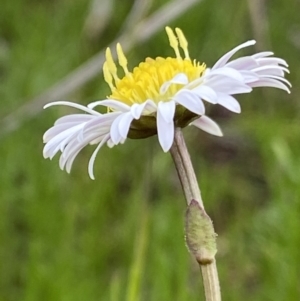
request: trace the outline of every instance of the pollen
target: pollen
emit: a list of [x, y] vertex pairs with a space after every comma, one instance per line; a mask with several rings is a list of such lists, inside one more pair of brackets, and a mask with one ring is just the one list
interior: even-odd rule
[[[106, 49], [106, 61], [103, 66], [104, 79], [108, 84], [112, 93], [108, 98], [120, 101], [126, 104], [131, 105], [135, 103], [142, 103], [149, 99], [157, 103], [160, 101], [169, 101], [179, 90], [183, 88], [183, 84], [172, 83], [165, 94], [160, 93], [160, 89], [163, 84], [171, 80], [178, 74], [182, 73], [185, 74], [189, 82], [193, 81], [201, 76], [205, 70], [206, 66], [190, 59], [188, 49], [188, 43], [182, 31], [178, 28], [175, 29], [176, 35], [170, 27], [166, 27], [166, 31], [168, 36], [170, 45], [173, 49], [175, 53], [175, 58], [170, 57], [164, 58], [160, 57], [154, 58], [147, 58], [130, 72], [127, 67], [127, 60], [120, 44], [117, 44], [116, 50], [119, 64], [123, 70], [124, 76], [119, 79], [117, 72], [117, 67], [115, 63], [110, 48]], [[183, 59], [180, 53], [180, 47], [183, 52]]]

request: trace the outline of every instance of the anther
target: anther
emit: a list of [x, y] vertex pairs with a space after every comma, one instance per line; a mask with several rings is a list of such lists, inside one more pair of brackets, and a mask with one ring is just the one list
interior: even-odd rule
[[113, 79], [110, 71], [109, 70], [108, 66], [107, 61], [106, 61], [103, 66], [103, 71], [104, 79], [109, 86], [112, 92], [115, 88], [113, 84]]
[[181, 58], [178, 47], [178, 41], [173, 31], [170, 27], [167, 27], [165, 28], [169, 39], [170, 45], [174, 50], [177, 58]]
[[113, 77], [116, 82], [120, 80], [119, 79], [117, 75], [117, 68], [114, 62], [110, 48], [107, 48], [106, 51], [106, 58], [107, 66], [108, 70]]
[[118, 60], [120, 65], [123, 69], [126, 75], [127, 74], [129, 73], [127, 66], [127, 62], [128, 63], [121, 46], [120, 43], [117, 43], [116, 49], [117, 49]]
[[188, 43], [181, 29], [177, 28], [175, 30], [179, 40], [180, 47], [183, 49], [185, 56], [186, 59], [190, 59], [188, 49]]

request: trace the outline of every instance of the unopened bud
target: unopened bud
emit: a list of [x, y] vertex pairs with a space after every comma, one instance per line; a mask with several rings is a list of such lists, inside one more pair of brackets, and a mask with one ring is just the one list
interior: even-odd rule
[[188, 207], [186, 214], [186, 240], [189, 251], [194, 255], [198, 263], [202, 265], [211, 264], [214, 260], [215, 256], [217, 252], [216, 241], [216, 234], [214, 230], [212, 222], [210, 218], [196, 200], [192, 200]]

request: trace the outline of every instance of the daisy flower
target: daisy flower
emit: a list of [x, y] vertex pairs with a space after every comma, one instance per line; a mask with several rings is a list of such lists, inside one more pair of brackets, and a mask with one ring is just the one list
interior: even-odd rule
[[[103, 66], [104, 78], [111, 90], [111, 94], [105, 99], [91, 103], [87, 107], [72, 102], [60, 101], [47, 104], [45, 108], [57, 105], [63, 105], [77, 108], [85, 113], [73, 114], [59, 118], [43, 137], [45, 145], [43, 153], [44, 157], [52, 159], [57, 153], [61, 152], [59, 163], [60, 168], [70, 172], [74, 159], [87, 144], [98, 144], [89, 161], [88, 170], [90, 177], [94, 180], [93, 167], [96, 156], [100, 148], [106, 143], [110, 148], [120, 143], [124, 143], [127, 138], [135, 139], [144, 138], [157, 134], [159, 142], [164, 152], [168, 152], [173, 143], [175, 127], [184, 127], [188, 125], [193, 125], [213, 135], [222, 136], [222, 132], [217, 124], [205, 115], [205, 102], [212, 104], [218, 104], [235, 113], [240, 113], [241, 108], [234, 96], [237, 94], [250, 93], [254, 87], [275, 87], [289, 92], [290, 83], [284, 78], [285, 72], [289, 72], [287, 63], [282, 58], [272, 57], [273, 52], [262, 52], [249, 56], [245, 56], [230, 61], [231, 57], [241, 49], [255, 44], [254, 40], [248, 41], [236, 47], [221, 57], [212, 68], [207, 68], [205, 64], [191, 59], [188, 50], [188, 43], [182, 31], [177, 27], [174, 32], [171, 28], [166, 27], [169, 42], [175, 53], [175, 57], [166, 57], [148, 58], [131, 71], [127, 68], [127, 60], [119, 43], [116, 47], [118, 62], [123, 71], [124, 75], [120, 77], [110, 49], [106, 49], [106, 61]], [[107, 107], [107, 113], [103, 114], [94, 109], [99, 106]]]

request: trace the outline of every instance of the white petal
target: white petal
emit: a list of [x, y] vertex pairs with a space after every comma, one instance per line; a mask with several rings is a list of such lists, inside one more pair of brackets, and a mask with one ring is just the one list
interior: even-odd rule
[[149, 99], [147, 101], [146, 99], [144, 110], [143, 108], [143, 112], [145, 115], [149, 115], [157, 111], [157, 106], [155, 102], [153, 100]]
[[[104, 115], [100, 114], [91, 115], [75, 114], [62, 117], [57, 123], [44, 134], [44, 137], [46, 144], [43, 151], [44, 157], [52, 159], [55, 154], [60, 150], [62, 153], [59, 160], [59, 164], [60, 168], [70, 172], [73, 162], [80, 151], [87, 145], [91, 143], [100, 142], [90, 161], [89, 168], [89, 172], [92, 178], [93, 177], [92, 168], [96, 155], [101, 146], [109, 139], [111, 127], [113, 123], [120, 126], [125, 125], [126, 114], [133, 118], [130, 112], [126, 113], [116, 112], [112, 112]], [[123, 122], [115, 122], [118, 117]], [[125, 139], [121, 137], [120, 141], [124, 143]], [[124, 131], [123, 126], [120, 132]]]
[[219, 104], [231, 111], [236, 113], [240, 113], [241, 112], [241, 108], [239, 103], [235, 98], [231, 96], [226, 94], [218, 93], [218, 104]]
[[65, 166], [65, 170], [69, 173], [70, 173], [72, 165], [75, 159], [81, 150], [93, 140], [97, 137], [97, 138], [100, 142], [108, 134], [106, 131], [105, 135], [103, 135], [99, 136], [96, 132], [91, 135], [86, 136], [84, 140], [79, 142], [78, 140], [74, 140], [69, 143], [62, 154], [59, 161], [59, 165], [62, 170], [63, 170]]
[[243, 82], [243, 78], [239, 71], [235, 70], [236, 69], [225, 67], [223, 67], [218, 69], [210, 71], [210, 77], [212, 77], [216, 75], [222, 75], [228, 77], [229, 77], [236, 80], [240, 82]]
[[80, 143], [77, 141], [73, 139], [73, 140], [69, 142], [69, 143], [64, 150], [61, 156], [60, 155], [59, 166], [61, 170], [64, 170], [66, 164], [67, 164], [66, 169], [67, 172], [69, 173], [71, 170], [72, 165], [74, 161], [74, 160], [78, 154], [86, 145], [84, 142]]
[[54, 137], [48, 142], [47, 143], [44, 148], [43, 151], [44, 158], [52, 157], [51, 153], [51, 149], [53, 152], [53, 146], [56, 150], [57, 146], [58, 148], [57, 152], [60, 148], [60, 144], [67, 139], [69, 139], [73, 137], [71, 136], [79, 131], [80, 131], [83, 126], [82, 124], [76, 126], [65, 130]]
[[205, 107], [202, 101], [196, 93], [193, 93], [193, 91], [182, 89], [184, 90], [180, 90], [174, 97], [174, 101], [175, 99], [176, 103], [180, 104], [186, 108], [190, 111], [194, 113], [199, 115], [203, 115], [205, 112]]
[[257, 59], [257, 61], [260, 66], [267, 65], [282, 65], [286, 67], [288, 67], [288, 65], [286, 61], [280, 58], [273, 57], [267, 58], [261, 58]]
[[249, 70], [259, 66], [259, 65], [253, 57], [247, 56], [248, 57], [244, 57], [238, 58], [226, 64], [226, 68], [227, 67], [233, 68], [240, 71], [241, 70]]
[[122, 137], [119, 130], [119, 122], [122, 120], [124, 112], [123, 114], [121, 114], [117, 117], [116, 118], [113, 122], [110, 129], [110, 135], [112, 142], [116, 145], [121, 141]]
[[215, 92], [219, 92], [229, 94], [239, 94], [248, 93], [252, 91], [252, 90], [249, 86], [245, 84], [228, 77], [220, 76], [216, 77], [206, 80], [205, 85], [206, 85], [213, 89]]
[[124, 113], [123, 112], [122, 117], [119, 122], [118, 125], [119, 132], [122, 138], [125, 139], [126, 139], [128, 134], [131, 123], [133, 119], [131, 112], [127, 112], [129, 113]]
[[193, 125], [201, 129], [206, 132], [216, 136], [223, 136], [223, 134], [220, 128], [218, 125], [216, 125], [218, 124], [208, 117], [204, 115], [197, 119], [193, 121], [190, 125]]
[[159, 112], [161, 117], [166, 121], [164, 122], [170, 123], [168, 122], [173, 122], [173, 120], [175, 112], [175, 106], [176, 106], [175, 102], [171, 100], [166, 102], [160, 101], [158, 105], [157, 112]]
[[[84, 128], [80, 131], [77, 137], [78, 140], [81, 141], [87, 137], [91, 135], [102, 136], [100, 135], [107, 134], [110, 130], [111, 126], [115, 118], [111, 118], [107, 120], [103, 120], [99, 119], [94, 121], [88, 122], [90, 123], [85, 124]], [[92, 141], [91, 139], [91, 141], [90, 144]]]
[[130, 110], [132, 115], [135, 120], [139, 119], [147, 103], [145, 102], [141, 104], [137, 104], [135, 103], [131, 106], [131, 110]]
[[70, 114], [57, 119], [54, 124], [56, 125], [66, 123], [72, 122], [76, 122], [80, 123], [88, 121], [94, 118], [94, 115], [80, 114]]
[[267, 78], [274, 79], [280, 81], [284, 83], [290, 87], [292, 87], [291, 83], [285, 78], [281, 77], [282, 76], [269, 75], [265, 75], [260, 77], [262, 79]]
[[102, 140], [102, 135], [101, 137], [97, 137], [97, 138], [89, 142], [91, 143], [88, 144], [93, 145], [100, 143]]
[[240, 72], [244, 79], [244, 83], [247, 84], [251, 82], [255, 81], [259, 79], [259, 77], [255, 72], [247, 70], [240, 70]]
[[253, 40], [250, 40], [236, 47], [221, 57], [215, 64], [212, 69], [213, 70], [224, 66], [228, 61], [237, 51], [241, 49], [255, 44], [257, 42]]
[[114, 147], [115, 145], [111, 139], [110, 138], [107, 142], [107, 146], [110, 148]]
[[98, 145], [94, 152], [93, 153], [89, 161], [88, 168], [88, 172], [91, 179], [93, 180], [95, 179], [93, 171], [94, 162], [97, 154], [102, 146], [108, 141], [109, 137], [109, 135], [106, 135], [103, 139]]
[[270, 51], [263, 51], [265, 52], [260, 52], [251, 56], [251, 57], [255, 59], [262, 58], [269, 56], [274, 55], [274, 53]]
[[108, 132], [111, 125], [117, 116], [118, 116], [123, 113], [117, 112], [109, 112], [111, 113], [103, 114], [104, 115], [94, 117], [93, 119], [85, 123], [84, 126], [78, 136], [78, 139], [81, 140], [87, 135], [91, 133], [95, 133], [95, 132], [99, 133], [99, 136], [104, 130], [104, 132]]
[[164, 83], [160, 88], [160, 93], [161, 95], [166, 93], [166, 92], [171, 85], [172, 84], [179, 84], [186, 85], [188, 83], [188, 79], [187, 75], [183, 73], [178, 73], [180, 74], [175, 75], [172, 79]]
[[116, 100], [108, 99], [107, 100], [103, 100], [94, 102], [89, 104], [88, 106], [89, 108], [93, 108], [100, 105], [101, 106], [103, 106], [111, 108], [114, 110], [124, 112], [126, 112], [130, 110], [130, 106], [122, 102]]
[[275, 65], [264, 65], [257, 68], [254, 68], [252, 71], [260, 75], [275, 75], [284, 76], [284, 72], [290, 73], [288, 72], [290, 71], [286, 68], [281, 66]]
[[102, 104], [100, 103], [105, 100], [98, 100], [96, 101], [91, 103], [86, 106], [89, 108], [93, 109], [97, 106]]
[[157, 115], [157, 126], [158, 136], [159, 142], [164, 152], [166, 152], [171, 148], [174, 138], [174, 124], [173, 119], [175, 111], [175, 103], [174, 101], [171, 101], [167, 102], [159, 102], [158, 106]]
[[194, 80], [188, 84], [183, 88], [187, 89], [191, 89], [191, 90], [203, 84], [203, 83], [210, 73], [211, 72], [207, 72], [206, 75], [201, 76], [201, 77]]
[[211, 88], [205, 85], [199, 85], [199, 86], [193, 89], [192, 88], [192, 92], [199, 96], [200, 98], [205, 100], [210, 103], [215, 104], [217, 103], [217, 95], [215, 91]]
[[282, 70], [282, 69], [269, 68], [269, 69], [258, 71], [255, 73], [261, 77], [277, 76], [283, 78], [285, 76], [285, 72], [287, 72]]
[[111, 112], [104, 114], [98, 117], [93, 117], [93, 119], [86, 123], [84, 129], [90, 128], [93, 126], [102, 127], [103, 125], [110, 124], [114, 121], [115, 118], [124, 113], [118, 112]]
[[259, 80], [256, 82], [248, 84], [252, 87], [273, 87], [278, 88], [284, 90], [289, 93], [290, 93], [290, 91], [288, 87], [286, 87], [286, 85], [279, 81], [275, 79], [269, 78], [264, 78]]
[[101, 113], [100, 113], [82, 105], [77, 104], [72, 102], [64, 101], [59, 101], [55, 102], [49, 103], [44, 106], [44, 110], [45, 109], [49, 107], [59, 105], [63, 105], [79, 109], [93, 115], [101, 115]]
[[69, 153], [67, 157], [64, 157], [62, 154], [60, 159], [63, 159], [62, 161], [60, 160], [60, 167], [63, 171], [64, 167], [67, 173], [70, 173], [73, 163], [75, 159], [79, 153], [85, 146], [86, 145], [80, 145], [80, 144], [75, 147], [73, 151]]
[[74, 136], [68, 141], [64, 149], [62, 150], [62, 154], [59, 161], [59, 165], [62, 170], [64, 169], [64, 165], [69, 162], [67, 171], [70, 170], [73, 161], [77, 155], [89, 142], [97, 137], [97, 135], [93, 134], [95, 135], [90, 135], [84, 138], [84, 140], [80, 141]]
[[54, 150], [52, 156], [49, 158], [52, 159], [53, 157], [55, 152], [60, 150], [63, 154], [63, 155], [67, 153], [69, 151], [67, 151], [69, 144], [71, 144], [73, 142], [78, 144], [78, 142], [76, 138], [78, 134], [78, 131], [71, 134], [70, 134], [57, 145], [57, 149]]
[[73, 122], [69, 122], [67, 123], [56, 125], [52, 127], [45, 132], [43, 136], [43, 142], [46, 143], [56, 136], [65, 131], [79, 124], [74, 122]]

